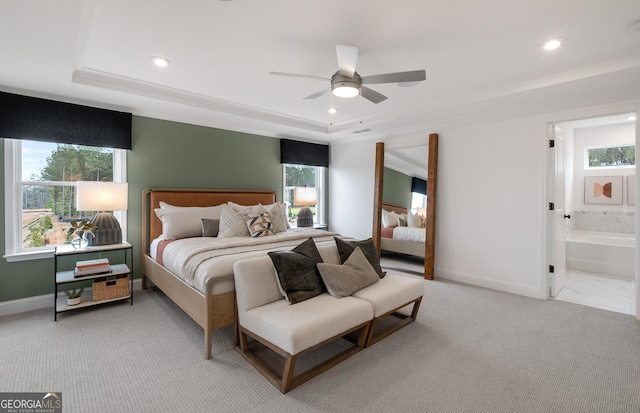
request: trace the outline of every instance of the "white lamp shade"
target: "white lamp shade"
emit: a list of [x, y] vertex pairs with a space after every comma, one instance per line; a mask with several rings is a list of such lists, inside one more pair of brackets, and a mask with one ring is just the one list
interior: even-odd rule
[[295, 187], [294, 190], [294, 205], [298, 206], [302, 206], [317, 205], [317, 193], [316, 188], [308, 187]]
[[128, 184], [124, 183], [85, 181], [77, 181], [76, 204], [77, 211], [114, 211], [127, 210], [128, 206]]

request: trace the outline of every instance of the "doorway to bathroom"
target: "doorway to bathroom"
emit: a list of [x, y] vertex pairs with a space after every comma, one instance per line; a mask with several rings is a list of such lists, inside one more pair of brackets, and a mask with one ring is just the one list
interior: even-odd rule
[[549, 233], [550, 260], [548, 286], [550, 298], [627, 314], [634, 314], [636, 271], [636, 191], [635, 170], [636, 118], [634, 113], [624, 114], [557, 123], [549, 126], [550, 146], [549, 196], [550, 200]]

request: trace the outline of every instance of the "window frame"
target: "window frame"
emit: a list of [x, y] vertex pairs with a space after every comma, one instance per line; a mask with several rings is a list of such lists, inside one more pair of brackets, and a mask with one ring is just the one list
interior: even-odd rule
[[282, 181], [283, 183], [282, 188], [283, 198], [282, 202], [286, 204], [286, 195], [287, 191], [286, 178], [286, 169], [288, 165], [297, 165], [316, 168], [315, 178], [316, 177], [315, 187], [318, 193], [318, 203], [315, 209], [316, 211], [314, 219], [318, 222], [314, 222], [314, 226], [324, 227], [328, 225], [326, 213], [327, 208], [326, 199], [326, 184], [328, 172], [328, 167], [309, 165], [284, 163], [282, 165]]
[[619, 148], [628, 147], [634, 147], [634, 152], [636, 147], [635, 143], [623, 143], [625, 144], [607, 145], [599, 145], [589, 146], [584, 148], [584, 161], [583, 159], [584, 170], [597, 170], [614, 169], [635, 168], [636, 164], [632, 165], [621, 165], [599, 166], [590, 166], [589, 161], [589, 151], [597, 149]]
[[[75, 186], [75, 182], [56, 182], [30, 181], [22, 179], [22, 140], [16, 139], [4, 138], [5, 206], [5, 245], [4, 258], [9, 262], [39, 259], [52, 258], [55, 247], [49, 246], [25, 249], [21, 247], [22, 243], [22, 228], [20, 224], [22, 220], [22, 185], [53, 186]], [[126, 150], [114, 148], [113, 182], [127, 183], [126, 157]], [[114, 214], [119, 221], [122, 229], [123, 242], [126, 238], [127, 230], [127, 211], [114, 211]]]

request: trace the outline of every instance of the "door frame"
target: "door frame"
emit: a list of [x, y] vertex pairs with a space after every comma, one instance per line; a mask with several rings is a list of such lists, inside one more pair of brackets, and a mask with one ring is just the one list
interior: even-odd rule
[[[551, 173], [551, 158], [548, 151], [548, 143], [551, 138], [550, 133], [551, 127], [561, 123], [588, 119], [624, 113], [636, 112], [635, 131], [635, 136], [636, 154], [640, 153], [640, 107], [636, 106], [635, 107], [619, 108], [616, 110], [611, 110], [580, 115], [572, 116], [564, 120], [560, 120], [547, 122], [547, 127], [545, 131], [544, 143], [546, 148], [545, 157], [547, 161], [546, 170], [547, 175]], [[548, 269], [553, 257], [550, 252], [550, 240], [551, 232], [549, 214], [553, 212], [548, 210], [548, 205], [550, 201], [551, 188], [550, 187], [552, 180], [550, 176], [547, 176], [546, 183], [545, 224], [545, 254], [543, 266], [542, 284], [542, 292], [541, 297], [544, 299], [550, 299], [550, 279]], [[632, 303], [632, 314], [638, 320], [640, 320], [640, 247], [638, 241], [638, 236], [640, 236], [640, 218], [638, 215], [639, 208], [636, 204], [636, 267], [634, 284], [635, 290], [634, 299]], [[636, 193], [640, 193], [640, 179], [636, 179]], [[635, 172], [637, 177], [640, 167], [636, 161]]]

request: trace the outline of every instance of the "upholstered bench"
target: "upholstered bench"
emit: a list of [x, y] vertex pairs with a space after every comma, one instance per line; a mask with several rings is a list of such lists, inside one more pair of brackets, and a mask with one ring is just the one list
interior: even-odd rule
[[[291, 306], [281, 294], [276, 281], [276, 272], [269, 256], [236, 262], [234, 271], [240, 340], [240, 348], [236, 347], [239, 353], [283, 393], [305, 382], [364, 348], [373, 314], [372, 306], [368, 302], [351, 297], [339, 299], [325, 293]], [[306, 353], [360, 329], [360, 335], [357, 343], [323, 363], [300, 375], [293, 377], [296, 359]], [[285, 358], [284, 372], [279, 376], [252, 352], [247, 341], [247, 335], [261, 343]]]
[[[236, 350], [283, 393], [305, 382], [364, 348], [371, 345], [415, 320], [423, 294], [423, 284], [419, 280], [383, 273], [370, 240], [347, 242], [336, 239], [336, 245], [325, 245], [318, 248], [310, 238], [291, 251], [271, 252], [268, 256], [239, 261], [234, 264], [234, 273], [237, 307], [237, 329], [240, 338]], [[298, 357], [347, 335], [353, 345], [310, 370], [294, 377], [294, 369]], [[286, 358], [282, 374], [278, 374], [255, 354], [256, 341]], [[379, 320], [388, 316], [402, 317], [401, 323], [392, 323], [378, 332], [373, 331]], [[400, 314], [398, 310], [412, 304], [411, 316]], [[248, 337], [254, 338], [255, 342], [249, 342]]]

